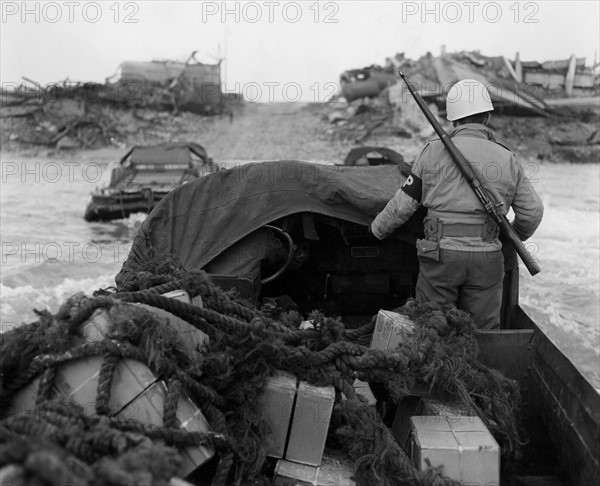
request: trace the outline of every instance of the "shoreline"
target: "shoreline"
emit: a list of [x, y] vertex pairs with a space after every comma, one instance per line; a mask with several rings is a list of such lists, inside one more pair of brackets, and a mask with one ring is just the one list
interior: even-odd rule
[[[0, 158], [15, 157], [26, 159], [40, 157], [54, 160], [82, 158], [86, 161], [115, 162], [133, 145], [153, 145], [166, 142], [193, 142], [201, 144], [216, 163], [220, 160], [327, 160], [340, 164], [352, 148], [363, 146], [385, 147], [399, 152], [409, 164], [413, 161], [427, 141], [436, 138], [434, 132], [414, 118], [413, 113], [392, 110], [370, 101], [359, 100], [352, 103], [247, 103], [235, 109], [233, 117], [219, 115], [211, 117], [182, 113], [175, 115], [164, 112], [121, 110], [114, 113], [125, 128], [119, 132], [120, 141], [111, 139], [111, 143], [87, 148], [64, 144], [62, 148], [43, 145], [27, 145], [19, 140], [19, 126], [11, 127], [6, 118], [2, 119], [3, 142], [0, 146]], [[493, 114], [490, 127], [500, 142], [511, 148], [521, 160], [543, 164], [549, 163], [592, 164], [600, 162], [600, 132], [594, 122], [575, 119], [513, 116]]]

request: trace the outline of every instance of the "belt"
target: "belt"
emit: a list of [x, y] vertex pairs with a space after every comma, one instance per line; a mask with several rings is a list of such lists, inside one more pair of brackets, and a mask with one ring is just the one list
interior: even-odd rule
[[493, 221], [489, 220], [485, 222], [475, 224], [457, 223], [447, 223], [437, 219], [425, 219], [425, 235], [427, 239], [438, 241], [443, 237], [481, 237], [483, 241], [493, 241], [498, 237], [499, 231], [498, 227]]
[[457, 237], [484, 237], [486, 232], [486, 224], [478, 224], [444, 223], [439, 225], [438, 233], [438, 237], [450, 237], [448, 236]]

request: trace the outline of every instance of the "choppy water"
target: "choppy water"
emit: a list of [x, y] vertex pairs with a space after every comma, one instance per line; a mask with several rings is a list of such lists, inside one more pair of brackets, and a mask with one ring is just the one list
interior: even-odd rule
[[[114, 285], [114, 277], [126, 257], [130, 243], [144, 218], [142, 214], [110, 223], [86, 223], [82, 218], [91, 190], [107, 181], [111, 160], [105, 152], [69, 160], [44, 158], [20, 159], [2, 156], [1, 207], [2, 273], [0, 283], [0, 293], [2, 330], [36, 319], [33, 309], [48, 309], [54, 313], [66, 297], [78, 292], [90, 293], [98, 288]], [[530, 277], [525, 269], [521, 270], [521, 302], [524, 308], [586, 375], [595, 386], [600, 389], [600, 247], [600, 165], [553, 165], [547, 164], [528, 171], [545, 203], [545, 216], [541, 227], [528, 245], [535, 251], [543, 270], [537, 277]]]
[[600, 165], [548, 165], [539, 165], [535, 187], [544, 200], [545, 208], [544, 218], [537, 232], [531, 240], [542, 269], [541, 274], [531, 277], [525, 269], [521, 269], [520, 301], [522, 306], [535, 321], [540, 324], [557, 345], [567, 354], [590, 379], [596, 388], [600, 389], [600, 182]]

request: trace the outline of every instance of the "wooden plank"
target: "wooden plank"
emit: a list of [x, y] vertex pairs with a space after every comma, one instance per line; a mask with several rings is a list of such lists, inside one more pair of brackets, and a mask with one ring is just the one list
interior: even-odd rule
[[524, 80], [526, 84], [535, 84], [540, 85], [548, 89], [556, 89], [564, 87], [564, 75], [559, 73], [535, 72], [525, 72], [524, 76]]
[[548, 105], [557, 106], [588, 106], [591, 108], [600, 108], [600, 96], [592, 96], [590, 97], [562, 98], [550, 99], [546, 101]]
[[565, 89], [567, 97], [571, 97], [573, 93], [573, 86], [575, 73], [576, 63], [576, 59], [574, 55], [572, 55], [569, 61], [567, 72], [565, 78]]
[[522, 83], [523, 81], [523, 67], [520, 58], [519, 52], [516, 53], [515, 64], [515, 71], [518, 83]]
[[509, 72], [514, 80], [518, 83], [520, 82], [519, 78], [517, 73], [510, 62], [505, 55], [504, 57], [503, 55], [503, 60]]
[[[565, 85], [565, 76], [558, 73], [534, 72], [525, 72], [524, 77], [526, 83], [540, 85], [548, 89], [562, 89]], [[575, 73], [573, 80], [573, 88], [592, 89], [598, 85], [598, 76], [590, 73]], [[548, 98], [547, 102], [553, 100]]]
[[570, 59], [560, 60], [547, 61], [542, 63], [541, 67], [545, 70], [563, 70], [568, 69], [571, 62], [574, 62], [575, 66], [582, 68], [585, 66], [585, 58], [577, 58], [573, 55]]
[[600, 84], [600, 80], [599, 76], [591, 73], [575, 73], [574, 77], [573, 86], [576, 88], [587, 88], [592, 89]]

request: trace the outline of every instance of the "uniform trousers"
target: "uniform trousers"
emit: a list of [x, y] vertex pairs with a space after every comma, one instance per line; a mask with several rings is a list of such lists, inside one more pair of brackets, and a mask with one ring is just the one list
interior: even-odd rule
[[440, 248], [439, 261], [423, 256], [419, 256], [420, 266], [416, 289], [416, 299], [422, 301], [430, 301], [441, 305], [452, 304], [470, 314], [476, 325], [480, 329], [497, 329], [500, 325], [500, 311], [502, 300], [504, 268], [504, 258], [501, 250], [493, 251], [464, 251]]

